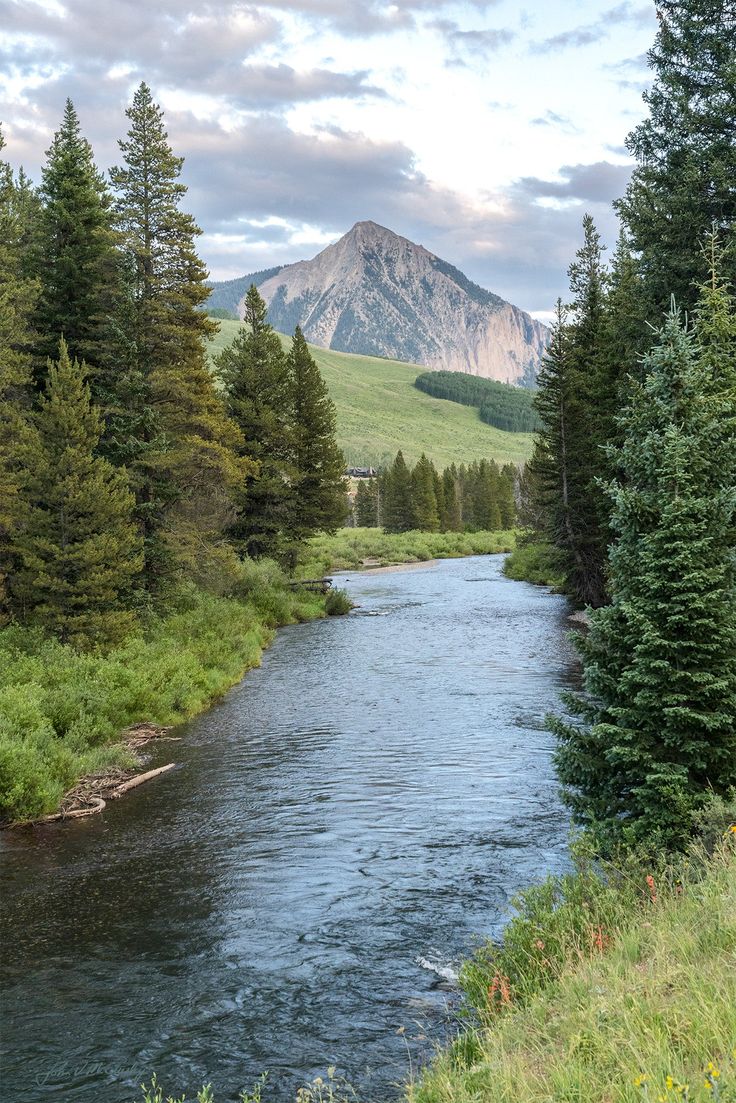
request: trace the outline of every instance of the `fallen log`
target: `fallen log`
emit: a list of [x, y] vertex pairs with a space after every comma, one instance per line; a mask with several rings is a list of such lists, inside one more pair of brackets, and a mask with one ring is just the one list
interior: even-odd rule
[[159, 775], [171, 770], [175, 767], [176, 763], [170, 763], [161, 767], [145, 772], [134, 777], [116, 787], [113, 791], [107, 794], [109, 798], [115, 799], [121, 796], [130, 790]]

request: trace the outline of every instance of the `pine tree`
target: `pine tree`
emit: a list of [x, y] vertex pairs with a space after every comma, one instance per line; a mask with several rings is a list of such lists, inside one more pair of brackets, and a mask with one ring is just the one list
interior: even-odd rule
[[442, 478], [445, 515], [445, 526], [444, 531], [462, 531], [463, 527], [462, 518], [462, 506], [459, 475], [454, 464], [444, 470]]
[[253, 468], [237, 454], [243, 443], [236, 425], [228, 418], [207, 366], [205, 342], [217, 329], [199, 307], [208, 299], [207, 272], [196, 252], [195, 241], [200, 232], [192, 217], [179, 209], [187, 189], [179, 180], [184, 159], [173, 155], [161, 113], [145, 83], [140, 85], [126, 114], [131, 123], [126, 140], [119, 143], [124, 163], [110, 172], [117, 195], [118, 226], [123, 243], [128, 291], [127, 326], [131, 344], [118, 387], [119, 405], [108, 425], [108, 455], [128, 468], [137, 501], [137, 515], [145, 541], [145, 578], [151, 589], [178, 567], [190, 571], [204, 548], [211, 549], [232, 517], [231, 498]]
[[569, 591], [580, 602], [597, 607], [606, 601], [607, 523], [609, 504], [600, 483], [609, 473], [605, 449], [609, 439], [610, 424], [606, 416], [616, 393], [603, 358], [606, 306], [607, 277], [602, 260], [603, 247], [592, 218], [587, 214], [583, 220], [583, 243], [569, 269], [571, 295], [567, 339], [567, 368], [571, 383], [567, 399], [570, 406], [568, 466], [568, 581]]
[[287, 360], [290, 394], [290, 454], [291, 477], [290, 538], [297, 545], [318, 532], [332, 533], [346, 521], [345, 459], [336, 442], [336, 411], [318, 367], [310, 353], [301, 330], [297, 325]]
[[413, 525], [413, 515], [411, 474], [400, 449], [393, 463], [381, 480], [381, 524], [386, 532], [403, 532], [411, 530]]
[[85, 366], [70, 358], [62, 338], [58, 363], [49, 363], [47, 388], [35, 419], [38, 436], [26, 454], [27, 476], [24, 491], [29, 506], [26, 522], [13, 543], [18, 566], [11, 582], [12, 598], [17, 617], [27, 624], [41, 626], [64, 641], [83, 648], [114, 645], [134, 626], [134, 616], [124, 605], [134, 578], [142, 564], [140, 542], [132, 517], [134, 503], [125, 474], [96, 453], [102, 430], [101, 413], [91, 404]]
[[[624, 198], [616, 205], [641, 261], [648, 318], [656, 322], [667, 309], [671, 293], [685, 310], [692, 307], [703, 273], [699, 246], [714, 223], [727, 244], [732, 243], [736, 224], [736, 155], [733, 124], [736, 95], [736, 16], [732, 0], [657, 0], [659, 32], [648, 57], [655, 76], [651, 89], [643, 95], [650, 114], [630, 134], [626, 143], [637, 164]], [[723, 278], [736, 283], [736, 249], [731, 250]]]
[[91, 146], [81, 135], [79, 119], [71, 101], [67, 99], [61, 126], [55, 135], [42, 171], [41, 206], [32, 253], [34, 273], [41, 285], [35, 320], [37, 378], [41, 386], [47, 361], [57, 354], [59, 338], [63, 336], [72, 356], [84, 359], [90, 367], [93, 394], [99, 400], [111, 401], [110, 391], [114, 389], [114, 367], [123, 340], [118, 325], [121, 300], [120, 263], [113, 226], [112, 197], [94, 162]]
[[508, 530], [515, 528], [517, 513], [515, 491], [517, 472], [516, 468], [511, 464], [506, 464], [501, 470], [498, 482], [498, 504], [501, 528]]
[[[612, 485], [614, 545], [611, 554], [612, 605], [594, 612], [589, 638], [581, 642], [587, 695], [576, 705], [582, 724], [554, 724], [561, 741], [556, 764], [577, 821], [593, 828], [604, 849], [620, 839], [652, 845], [682, 846], [691, 825], [691, 815], [711, 791], [724, 794], [736, 783], [736, 570], [731, 541], [736, 513], [736, 434], [721, 429], [734, 419], [734, 398], [712, 393], [712, 368], [673, 308], [656, 346], [646, 358], [645, 375], [619, 420], [622, 443], [618, 460], [622, 477]], [[713, 299], [703, 298], [698, 325], [705, 334], [724, 324], [713, 316]]]
[[[29, 417], [31, 402], [31, 358], [29, 353], [32, 337], [30, 326], [38, 291], [38, 285], [24, 274], [24, 253], [28, 230], [23, 192], [16, 182], [9, 164], [0, 159], [0, 625], [7, 620], [9, 613], [7, 601], [6, 581], [13, 565], [11, 534], [22, 529], [27, 511], [23, 493], [23, 456], [32, 443], [33, 430]], [[6, 143], [0, 129], [0, 153]]]
[[376, 479], [360, 479], [357, 486], [354, 505], [355, 524], [360, 527], [378, 527], [378, 488]]
[[291, 543], [292, 499], [290, 483], [295, 474], [293, 463], [294, 447], [293, 443], [292, 394], [289, 366], [279, 337], [267, 322], [267, 308], [255, 285], [251, 285], [245, 300], [244, 324], [232, 344], [219, 355], [216, 366], [224, 383], [229, 414], [238, 426], [243, 438], [242, 453], [251, 465], [251, 471], [236, 497], [237, 515], [229, 530], [230, 536], [238, 550], [251, 556], [285, 556]]
[[433, 532], [439, 530], [439, 518], [434, 483], [434, 470], [427, 456], [423, 453], [413, 469], [411, 475], [411, 527], [421, 531]]

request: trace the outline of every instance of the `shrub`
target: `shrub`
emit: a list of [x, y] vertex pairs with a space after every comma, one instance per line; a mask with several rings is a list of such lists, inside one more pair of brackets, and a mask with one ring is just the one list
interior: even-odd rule
[[327, 595], [325, 603], [325, 611], [328, 616], [336, 616], [348, 614], [353, 606], [348, 594], [343, 589], [331, 589]]

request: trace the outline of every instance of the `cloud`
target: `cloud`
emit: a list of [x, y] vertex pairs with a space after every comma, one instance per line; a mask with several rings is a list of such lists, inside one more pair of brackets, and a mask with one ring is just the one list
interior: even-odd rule
[[446, 19], [432, 19], [427, 25], [440, 33], [451, 52], [451, 62], [462, 62], [464, 55], [470, 54], [484, 58], [512, 42], [516, 37], [516, 32], [508, 28], [494, 28], [464, 30], [455, 21]]
[[575, 126], [570, 118], [548, 109], [543, 116], [536, 117], [531, 120], [531, 125], [538, 126], [551, 127], [557, 130], [563, 130], [569, 133], [579, 133], [579, 128]]
[[[262, 6], [281, 11], [319, 19], [342, 33], [359, 36], [387, 33], [413, 27], [418, 14], [440, 11], [448, 6], [448, 0], [395, 0], [391, 3], [384, 0], [260, 0]], [[483, 12], [499, 0], [466, 0], [466, 6]]]
[[650, 6], [636, 6], [629, 0], [607, 10], [595, 21], [564, 31], [532, 44], [532, 51], [538, 53], [552, 53], [572, 47], [579, 48], [598, 42], [607, 37], [611, 26], [628, 23], [638, 26], [654, 24], [654, 9]]
[[536, 177], [522, 177], [515, 186], [518, 192], [534, 200], [554, 198], [573, 199], [583, 202], [608, 203], [623, 193], [631, 173], [631, 165], [619, 165], [604, 161], [588, 164], [564, 165], [558, 170], [562, 180], [547, 180]]

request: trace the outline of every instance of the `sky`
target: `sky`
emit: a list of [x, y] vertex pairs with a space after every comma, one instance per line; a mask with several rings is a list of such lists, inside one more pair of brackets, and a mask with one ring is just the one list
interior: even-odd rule
[[580, 241], [582, 214], [592, 213], [610, 249], [615, 244], [616, 222], [610, 202], [624, 191], [631, 167], [624, 139], [646, 112], [642, 96], [650, 78], [645, 56], [657, 30], [653, 0], [521, 0], [394, 0], [257, 0], [253, 3], [165, 0], [0, 0], [0, 120], [8, 145], [3, 154], [37, 180], [66, 98], [72, 98], [101, 169], [119, 162], [117, 142], [128, 128], [124, 112], [137, 85], [145, 79], [164, 110], [171, 145], [185, 160], [182, 177], [189, 189], [185, 204], [203, 230], [198, 247], [216, 280], [313, 256], [361, 220], [371, 219], [421, 244], [464, 271], [473, 280], [545, 320], [567, 288], [566, 269]]

